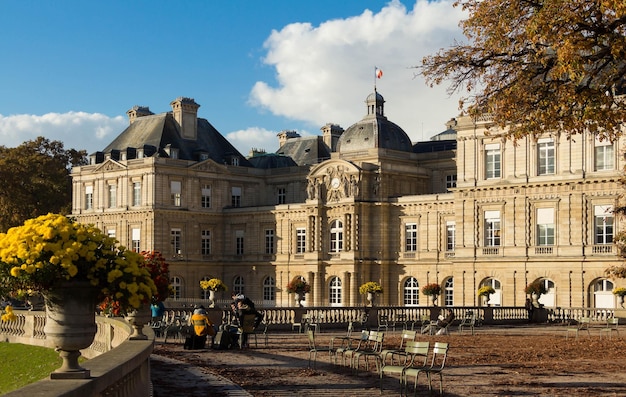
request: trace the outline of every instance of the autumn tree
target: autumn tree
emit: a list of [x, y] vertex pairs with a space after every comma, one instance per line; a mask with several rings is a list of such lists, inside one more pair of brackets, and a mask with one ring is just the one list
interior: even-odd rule
[[65, 150], [62, 143], [58, 141], [51, 141], [40, 137], [35, 140], [25, 142], [17, 147], [11, 149], [0, 145], [0, 178], [3, 182], [3, 189], [0, 189], [0, 231], [5, 232], [8, 228], [22, 224], [27, 219], [51, 212], [68, 214], [71, 210], [71, 183], [70, 172], [72, 166], [85, 164], [86, 154], [84, 150], [78, 151], [73, 149]]
[[626, 87], [626, 0], [457, 0], [453, 6], [463, 8], [468, 14], [468, 18], [459, 23], [469, 43], [458, 43], [433, 55], [425, 57], [418, 67], [430, 86], [450, 81], [449, 92], [465, 91], [467, 95], [460, 102], [460, 108], [474, 116], [489, 114], [497, 127], [508, 127], [505, 135], [512, 139], [550, 132], [564, 133], [568, 137], [588, 130], [612, 141], [621, 133], [626, 117], [626, 105], [623, 94]]

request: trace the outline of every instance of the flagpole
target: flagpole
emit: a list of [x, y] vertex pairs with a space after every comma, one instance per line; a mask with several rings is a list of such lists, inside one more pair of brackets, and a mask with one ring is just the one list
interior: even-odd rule
[[374, 71], [374, 92], [376, 92], [377, 88], [377, 68], [378, 70], [377, 66], [375, 66]]

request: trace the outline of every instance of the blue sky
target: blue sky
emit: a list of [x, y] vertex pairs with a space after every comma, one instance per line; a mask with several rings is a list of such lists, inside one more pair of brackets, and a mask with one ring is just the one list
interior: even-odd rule
[[[66, 148], [85, 149], [90, 153], [102, 149], [129, 125], [125, 112], [135, 105], [148, 106], [154, 114], [171, 110], [169, 103], [179, 96], [194, 98], [200, 105], [199, 117], [206, 118], [246, 156], [252, 147], [273, 151], [279, 149], [276, 134], [282, 130], [296, 130], [302, 135], [318, 134], [325, 123], [336, 123], [346, 128], [366, 115], [364, 101], [376, 82], [378, 91], [385, 97], [386, 115], [405, 130], [414, 141], [424, 140], [445, 129], [445, 122], [458, 114], [458, 96], [449, 97], [444, 87], [428, 88], [412, 66], [420, 63], [422, 57], [463, 38], [458, 27], [461, 11], [452, 7], [452, 0], [384, 1], [345, 0], [287, 1], [159, 1], [79, 1], [61, 0], [53, 2], [22, 0], [0, 2], [0, 49], [3, 55], [0, 64], [0, 145], [11, 147], [39, 136], [62, 141]], [[375, 82], [374, 66], [383, 70], [383, 77]]]

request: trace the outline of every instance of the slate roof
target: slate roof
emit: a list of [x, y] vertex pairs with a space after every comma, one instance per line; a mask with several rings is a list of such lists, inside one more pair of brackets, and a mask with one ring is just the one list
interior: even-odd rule
[[368, 108], [368, 114], [361, 120], [346, 129], [338, 140], [336, 150], [340, 152], [359, 151], [377, 148], [394, 150], [408, 152], [412, 152], [412, 143], [409, 137], [403, 129], [396, 124], [388, 120], [384, 115], [384, 97], [375, 91], [367, 97], [366, 101]]
[[102, 152], [106, 154], [117, 151], [124, 151], [130, 149], [151, 148], [161, 156], [165, 157], [169, 156], [165, 150], [167, 146], [178, 149], [178, 158], [184, 160], [201, 161], [200, 155], [203, 153], [216, 162], [222, 164], [230, 164], [233, 157], [239, 158], [239, 166], [252, 167], [251, 163], [210, 124], [206, 119], [197, 118], [197, 140], [183, 139], [171, 112], [154, 115], [139, 117], [109, 144]]
[[276, 154], [291, 157], [298, 166], [316, 164], [331, 157], [331, 152], [329, 147], [324, 142], [322, 136], [308, 136], [302, 137], [288, 139], [277, 151]]

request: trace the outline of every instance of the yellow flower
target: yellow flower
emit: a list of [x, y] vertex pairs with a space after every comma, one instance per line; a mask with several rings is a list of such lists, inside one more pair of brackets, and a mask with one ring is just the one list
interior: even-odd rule
[[117, 241], [109, 237], [92, 225], [83, 225], [63, 215], [55, 214], [49, 214], [28, 220], [21, 226], [15, 227], [0, 235], [0, 276], [4, 287], [10, 290], [29, 289], [39, 292], [57, 288], [59, 284], [67, 280], [83, 280], [100, 289], [100, 299], [107, 297], [118, 299], [121, 308], [137, 307], [142, 303], [148, 303], [152, 292], [157, 290], [148, 270], [143, 268], [144, 256], [117, 245]]

